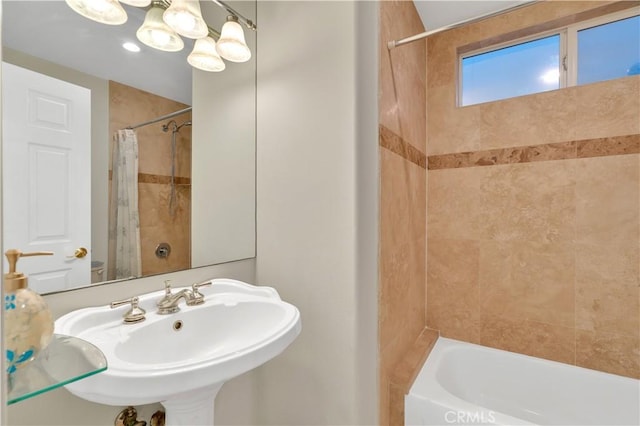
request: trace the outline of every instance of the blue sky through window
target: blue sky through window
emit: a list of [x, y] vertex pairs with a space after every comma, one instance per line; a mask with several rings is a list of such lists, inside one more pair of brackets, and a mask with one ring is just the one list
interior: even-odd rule
[[640, 74], [640, 15], [630, 18], [578, 31], [578, 84], [584, 84], [617, 78], [627, 75]]
[[560, 44], [560, 35], [554, 35], [544, 38], [465, 58], [462, 61], [463, 90], [462, 105], [468, 105], [551, 90], [559, 88]]

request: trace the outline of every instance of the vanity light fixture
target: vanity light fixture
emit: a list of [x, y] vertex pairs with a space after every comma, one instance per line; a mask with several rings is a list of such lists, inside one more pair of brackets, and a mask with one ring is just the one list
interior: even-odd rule
[[160, 50], [170, 52], [181, 51], [184, 47], [184, 42], [173, 29], [168, 26], [163, 20], [163, 15], [165, 10], [160, 4], [160, 2], [153, 2], [151, 9], [148, 10], [143, 23], [136, 33], [137, 38], [143, 43], [148, 46]]
[[127, 19], [127, 15], [120, 3], [136, 7], [148, 8], [143, 24], [136, 32], [137, 38], [146, 45], [159, 50], [171, 52], [179, 51], [184, 48], [184, 43], [180, 36], [196, 39], [194, 48], [187, 60], [194, 67], [206, 71], [217, 72], [225, 69], [223, 58], [233, 62], [247, 62], [251, 57], [251, 52], [246, 43], [243, 30], [239, 22], [255, 32], [256, 25], [221, 0], [211, 0], [218, 6], [224, 9], [228, 15], [220, 33], [208, 26], [202, 17], [199, 0], [119, 0], [64, 0], [72, 9], [83, 16], [98, 22], [113, 25], [123, 24]]
[[251, 57], [251, 52], [245, 41], [244, 33], [241, 26], [239, 25], [237, 16], [229, 15], [227, 18], [225, 23], [222, 28], [220, 37], [217, 43], [217, 51], [223, 58], [233, 62], [247, 62]]
[[219, 72], [224, 70], [226, 66], [216, 49], [216, 42], [212, 37], [208, 36], [197, 40], [196, 41], [193, 50], [188, 57], [187, 60], [190, 65], [204, 71], [215, 72]]
[[87, 18], [104, 24], [113, 25], [119, 25], [124, 24], [127, 20], [127, 14], [123, 8], [117, 0], [65, 0], [68, 6], [76, 12]]
[[208, 32], [207, 24], [202, 17], [199, 2], [198, 0], [172, 0], [170, 5], [163, 14], [164, 21], [177, 33], [187, 38], [198, 39], [207, 36]]

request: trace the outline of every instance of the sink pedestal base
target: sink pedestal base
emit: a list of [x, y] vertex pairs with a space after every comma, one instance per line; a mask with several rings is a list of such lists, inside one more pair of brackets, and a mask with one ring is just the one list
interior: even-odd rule
[[166, 413], [165, 422], [166, 426], [214, 426], [214, 407], [215, 397], [223, 384], [217, 384], [206, 388], [186, 393], [160, 403], [165, 407]]

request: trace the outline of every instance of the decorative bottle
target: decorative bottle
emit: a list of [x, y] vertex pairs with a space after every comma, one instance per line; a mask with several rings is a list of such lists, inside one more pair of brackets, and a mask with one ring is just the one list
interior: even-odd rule
[[9, 272], [4, 275], [4, 345], [6, 356], [6, 367], [9, 375], [35, 358], [38, 353], [48, 345], [52, 338], [54, 325], [51, 313], [44, 299], [37, 293], [27, 287], [28, 279], [24, 274], [16, 271], [17, 260], [21, 257], [47, 255], [52, 255], [52, 252], [43, 252], [23, 253], [18, 250], [10, 249], [5, 253], [9, 264]]

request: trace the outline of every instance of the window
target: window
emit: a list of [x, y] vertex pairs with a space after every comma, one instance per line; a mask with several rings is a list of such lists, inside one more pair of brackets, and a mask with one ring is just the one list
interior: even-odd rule
[[556, 34], [551, 36], [530, 41], [495, 50], [466, 57], [462, 59], [462, 105], [468, 105], [536, 93], [559, 88], [560, 48], [560, 36]]
[[635, 16], [605, 24], [577, 30], [577, 85], [612, 79], [627, 75], [640, 74], [640, 16]]
[[637, 8], [587, 21], [523, 39], [460, 55], [460, 78], [459, 105], [465, 106], [557, 89], [564, 87], [592, 83], [640, 73], [640, 12]]

